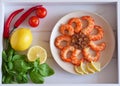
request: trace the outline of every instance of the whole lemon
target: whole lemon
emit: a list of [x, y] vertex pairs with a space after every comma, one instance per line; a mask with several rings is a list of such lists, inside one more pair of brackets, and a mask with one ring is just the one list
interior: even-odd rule
[[30, 29], [26, 28], [19, 28], [15, 30], [12, 34], [10, 38], [10, 41], [11, 47], [17, 51], [23, 51], [29, 48], [32, 42], [32, 33]]

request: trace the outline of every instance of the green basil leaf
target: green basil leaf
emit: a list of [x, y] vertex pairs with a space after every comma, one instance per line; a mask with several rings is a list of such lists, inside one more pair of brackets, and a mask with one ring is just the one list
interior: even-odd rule
[[42, 76], [47, 77], [45, 76], [50, 76], [54, 74], [54, 70], [51, 68], [50, 68], [48, 64], [44, 63], [40, 65], [39, 66], [39, 71]]
[[4, 82], [4, 83], [9, 84], [7, 83], [12, 83], [13, 79], [14, 80], [13, 76], [9, 75], [6, 75]]
[[12, 55], [8, 57], [8, 62], [12, 61]]
[[2, 83], [5, 83], [6, 76], [4, 75], [2, 75]]
[[26, 71], [32, 68], [23, 60], [17, 60], [15, 61], [14, 62], [14, 66], [15, 64], [14, 69], [18, 72], [28, 72]]
[[27, 83], [28, 81], [28, 77], [26, 73], [21, 73], [16, 76], [16, 81], [19, 83]]
[[7, 62], [8, 61], [6, 52], [4, 51], [2, 51], [2, 55], [3, 61]]
[[11, 70], [9, 72], [10, 75], [15, 76], [16, 76], [17, 73], [15, 72], [17, 71]]
[[14, 55], [12, 60], [14, 61], [17, 60], [23, 60], [27, 57], [24, 55], [20, 55], [16, 54], [18, 55]]
[[12, 62], [8, 62], [8, 69], [11, 70], [13, 69], [13, 63]]
[[14, 54], [14, 50], [11, 48], [8, 52], [8, 61], [12, 61], [12, 58]]
[[28, 75], [26, 74], [24, 74], [22, 75], [23, 79], [22, 78], [23, 83], [27, 83], [28, 81]]
[[9, 70], [6, 64], [4, 65], [6, 72], [9, 72]]
[[19, 73], [16, 77], [16, 80], [19, 84], [22, 80], [22, 77]]
[[[6, 74], [8, 70], [8, 68], [6, 68], [7, 66], [5, 62], [2, 62], [2, 72], [3, 74]], [[7, 69], [7, 70], [6, 69]]]
[[41, 84], [44, 83], [44, 79], [39, 73], [37, 70], [33, 69], [34, 70], [30, 71], [30, 77], [33, 83], [37, 83]]
[[34, 67], [37, 68], [40, 63], [39, 64], [39, 59], [36, 59], [34, 62]]

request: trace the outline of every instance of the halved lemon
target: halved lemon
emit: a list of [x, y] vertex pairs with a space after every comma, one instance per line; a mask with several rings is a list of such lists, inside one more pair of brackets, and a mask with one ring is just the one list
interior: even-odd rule
[[92, 68], [98, 72], [101, 70], [100, 63], [101, 62], [92, 62], [90, 63]]
[[83, 75], [84, 73], [82, 70], [80, 66], [74, 66], [75, 71], [79, 74]]
[[32, 40], [35, 41], [31, 44], [34, 45], [38, 45], [44, 48], [47, 52], [47, 58], [51, 58], [52, 56], [50, 49], [49, 43], [45, 41], [40, 40], [38, 41]]
[[35, 61], [38, 57], [40, 60], [40, 64], [46, 63], [45, 62], [47, 58], [47, 53], [45, 49], [40, 46], [35, 46], [31, 47], [28, 51], [27, 56], [29, 61]]

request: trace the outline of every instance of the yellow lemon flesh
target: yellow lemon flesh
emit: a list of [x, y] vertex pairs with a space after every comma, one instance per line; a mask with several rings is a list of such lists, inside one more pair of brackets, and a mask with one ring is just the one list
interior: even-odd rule
[[45, 49], [40, 46], [35, 46], [31, 47], [28, 51], [27, 56], [29, 61], [35, 61], [38, 57], [40, 60], [40, 64], [46, 63], [45, 62], [47, 58], [47, 53]]
[[90, 62], [91, 66], [95, 71], [99, 72], [101, 68], [100, 67], [100, 63], [98, 62], [91, 62], [91, 64]]
[[19, 28], [15, 30], [12, 34], [10, 38], [10, 43], [13, 49], [15, 49], [17, 51], [23, 51], [29, 48], [32, 42], [32, 33], [30, 29], [24, 28]]
[[84, 73], [82, 70], [80, 66], [74, 66], [75, 71], [79, 74], [83, 75]]
[[75, 71], [80, 74], [83, 75], [84, 74], [88, 74], [88, 71], [85, 63], [81, 63], [80, 66], [75, 66]]
[[92, 68], [90, 63], [85, 64], [87, 65], [87, 69], [89, 73], [95, 73], [95, 70]]
[[101, 70], [100, 63], [101, 62], [88, 62], [86, 63], [81, 63], [80, 66], [75, 66], [75, 70], [77, 73], [82, 75], [85, 74], [93, 73], [98, 72]]
[[88, 70], [87, 69], [86, 63], [81, 63], [80, 68], [81, 66], [82, 71], [86, 74], [88, 74]]

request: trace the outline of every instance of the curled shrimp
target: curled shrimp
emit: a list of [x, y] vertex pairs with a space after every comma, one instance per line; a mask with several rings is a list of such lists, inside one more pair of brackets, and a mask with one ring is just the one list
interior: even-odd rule
[[70, 62], [71, 63], [72, 59], [71, 61], [72, 55], [68, 55], [69, 52], [72, 52], [70, 53], [74, 52], [75, 48], [72, 46], [67, 46], [63, 48], [60, 53], [60, 56], [63, 61]]
[[100, 53], [101, 52], [97, 51], [92, 50], [97, 54], [94, 56], [90, 55], [89, 50], [89, 48], [85, 48], [84, 50], [83, 48], [83, 54], [85, 59], [90, 62], [93, 61], [98, 61], [100, 57]]
[[95, 25], [94, 28], [95, 29], [97, 30], [97, 34], [94, 35], [90, 35], [90, 40], [94, 41], [102, 39], [103, 37], [104, 32], [101, 26]]
[[81, 50], [77, 49], [76, 48], [72, 54], [71, 61], [72, 59], [71, 63], [74, 65], [79, 66], [81, 63], [82, 61], [83, 63], [84, 59], [83, 57], [78, 58], [79, 54], [82, 54]]
[[62, 24], [60, 27], [60, 33], [64, 35], [68, 35], [72, 36], [74, 33], [74, 29], [71, 25], [67, 24]]
[[104, 50], [106, 46], [105, 42], [103, 42], [97, 45], [93, 42], [91, 41], [89, 45], [90, 45], [91, 49], [95, 50], [96, 51], [100, 51]]
[[80, 18], [76, 17], [75, 18], [71, 18], [68, 22], [68, 24], [74, 27], [74, 31], [77, 33], [79, 33], [80, 32], [82, 28], [82, 24]]
[[83, 21], [87, 21], [87, 26], [86, 27], [82, 29], [82, 32], [86, 35], [88, 35], [93, 29], [95, 24], [94, 19], [90, 16], [82, 16], [81, 19]]
[[71, 37], [67, 35], [62, 35], [58, 36], [55, 40], [55, 46], [60, 49], [64, 49], [62, 48], [68, 45], [70, 45], [71, 41]]

